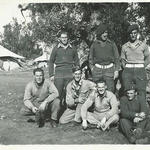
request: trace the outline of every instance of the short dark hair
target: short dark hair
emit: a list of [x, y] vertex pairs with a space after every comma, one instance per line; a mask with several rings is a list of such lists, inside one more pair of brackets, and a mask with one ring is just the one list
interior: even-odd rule
[[81, 71], [82, 72], [81, 68], [79, 67], [81, 66], [74, 66], [72, 69], [72, 71], [73, 73], [77, 71]]
[[106, 80], [102, 78], [100, 79], [95, 82], [96, 84], [96, 85], [100, 83], [105, 83], [106, 85]]
[[33, 71], [34, 76], [36, 72], [42, 72], [43, 76], [44, 74], [44, 70], [41, 68], [35, 68]]

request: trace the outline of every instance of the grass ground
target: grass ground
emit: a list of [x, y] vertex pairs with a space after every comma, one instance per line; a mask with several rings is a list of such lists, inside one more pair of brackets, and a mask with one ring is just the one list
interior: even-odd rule
[[[46, 124], [43, 128], [37, 128], [36, 124], [34, 123], [29, 123], [27, 122], [27, 118], [20, 115], [19, 113], [20, 109], [23, 104], [23, 97], [25, 85], [26, 85], [28, 81], [32, 80], [32, 73], [33, 72], [30, 71], [26, 72], [22, 72], [10, 73], [0, 72], [0, 80], [1, 78], [0, 85], [0, 144], [8, 145], [13, 144], [13, 145], [18, 144], [126, 144], [128, 143], [126, 139], [118, 130], [114, 128], [107, 132], [103, 132], [97, 129], [91, 129], [84, 131], [81, 128], [81, 126], [72, 126], [72, 124], [62, 125], [60, 125], [56, 128], [51, 128], [48, 121]], [[47, 73], [46, 76], [47, 78]]]

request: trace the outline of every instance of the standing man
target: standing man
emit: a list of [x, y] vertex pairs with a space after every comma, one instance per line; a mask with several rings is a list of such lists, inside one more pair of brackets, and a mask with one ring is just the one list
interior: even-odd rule
[[[116, 96], [110, 91], [106, 90], [107, 88], [106, 81], [102, 80], [98, 81], [97, 82], [97, 89], [93, 92], [91, 94], [87, 100], [83, 105], [81, 109], [81, 116], [83, 121], [82, 124], [83, 129], [87, 129], [88, 125], [87, 122], [91, 123], [89, 124], [93, 124], [97, 125], [97, 127], [102, 129], [104, 131], [109, 128], [111, 124], [116, 123], [119, 121], [119, 117], [118, 113], [119, 113], [118, 107], [119, 103], [117, 100]], [[94, 106], [94, 113], [88, 112], [88, 108], [90, 108], [93, 104]]]
[[72, 121], [75, 121], [77, 123], [81, 123], [81, 107], [83, 104], [87, 99], [90, 94], [95, 88], [95, 83], [92, 82], [88, 80], [81, 79], [82, 75], [82, 71], [81, 71], [80, 67], [75, 67], [77, 68], [73, 68], [73, 80], [67, 85], [66, 92], [66, 100], [67, 108], [61, 117], [59, 121], [62, 124], [68, 123]]
[[89, 63], [90, 63], [91, 68], [94, 82], [99, 80], [102, 78], [107, 81], [106, 82], [107, 86], [110, 91], [114, 92], [114, 80], [118, 77], [119, 73], [118, 72], [120, 68], [119, 56], [118, 51], [116, 44], [108, 39], [108, 30], [106, 25], [103, 24], [99, 26], [97, 30], [97, 39], [93, 44], [90, 49]]
[[52, 82], [46, 81], [44, 77], [44, 72], [41, 68], [37, 68], [33, 70], [34, 78], [34, 80], [28, 83], [25, 89], [24, 98], [24, 105], [25, 105], [21, 110], [21, 114], [26, 116], [29, 115], [36, 115], [36, 120], [39, 127], [43, 127], [46, 115], [50, 115], [48, 116], [51, 117], [51, 125], [52, 127], [56, 127], [57, 126], [56, 122], [57, 122], [58, 113], [60, 108], [60, 101], [58, 98], [59, 95], [57, 90], [55, 86]]
[[[120, 111], [121, 109], [120, 118], [120, 128], [124, 135], [126, 136], [130, 143], [135, 144], [133, 143], [147, 142], [148, 139], [143, 137], [142, 136], [142, 132], [143, 134], [144, 130], [150, 130], [150, 123], [148, 118], [148, 109], [146, 105], [145, 100], [143, 100], [141, 96], [137, 95], [137, 93], [136, 89], [134, 85], [129, 85], [129, 86], [126, 90], [126, 95], [121, 98], [120, 103]], [[143, 138], [145, 139], [140, 139]]]
[[[59, 95], [61, 102], [64, 98], [64, 89], [65, 87], [72, 78], [72, 67], [76, 65], [79, 65], [79, 61], [77, 53], [77, 51], [74, 46], [71, 45], [68, 41], [68, 33], [64, 31], [63, 30], [60, 34], [59, 42], [54, 48], [51, 54], [49, 64], [49, 75], [51, 80], [54, 80], [54, 83], [57, 89], [58, 89]], [[56, 65], [55, 70], [54, 72], [54, 64]]]
[[123, 86], [125, 90], [129, 85], [134, 83], [140, 95], [143, 96], [144, 101], [145, 100], [146, 94], [146, 85], [147, 81], [145, 68], [150, 62], [150, 55], [148, 49], [148, 47], [145, 42], [140, 41], [137, 39], [138, 31], [139, 33], [139, 28], [137, 24], [132, 24], [134, 25], [130, 25], [128, 29], [129, 37], [129, 41], [122, 46], [121, 57], [122, 65], [124, 69], [122, 74]]

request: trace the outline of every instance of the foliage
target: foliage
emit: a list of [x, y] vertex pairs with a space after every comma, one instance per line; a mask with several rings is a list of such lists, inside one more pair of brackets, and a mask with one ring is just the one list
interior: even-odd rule
[[[110, 39], [115, 41], [120, 51], [121, 45], [128, 41], [127, 29], [129, 24], [135, 22], [140, 23], [141, 27], [148, 26], [149, 22], [148, 20], [150, 16], [147, 10], [149, 10], [149, 5], [142, 3], [81, 3], [30, 3], [25, 5], [20, 5], [18, 6], [23, 14], [26, 10], [30, 11], [30, 15], [31, 21], [20, 24], [15, 19], [13, 25], [9, 24], [4, 27], [4, 32], [2, 40], [2, 44], [7, 48], [15, 52], [17, 52], [27, 57], [33, 57], [32, 54], [39, 54], [39, 47], [38, 43], [43, 42], [50, 46], [52, 43], [57, 41], [60, 30], [65, 29], [70, 33], [70, 41], [76, 43], [78, 36], [78, 38], [86, 41], [88, 45], [93, 41], [96, 28], [102, 23], [107, 23], [109, 30]], [[145, 21], [139, 19], [143, 16], [145, 17]]]

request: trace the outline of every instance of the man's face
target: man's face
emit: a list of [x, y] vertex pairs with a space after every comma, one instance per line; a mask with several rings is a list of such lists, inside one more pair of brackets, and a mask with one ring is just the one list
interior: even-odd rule
[[74, 79], [77, 83], [78, 82], [81, 80], [81, 76], [82, 76], [81, 70], [77, 70], [79, 71], [75, 71], [73, 74]]
[[130, 34], [130, 40], [133, 42], [137, 40], [138, 31], [137, 30], [133, 30]]
[[101, 36], [101, 40], [104, 41], [106, 41], [108, 38], [108, 31], [105, 31]]
[[62, 33], [60, 37], [60, 40], [62, 44], [67, 45], [68, 43], [68, 35], [64, 33]]
[[41, 84], [43, 82], [44, 78], [44, 76], [42, 72], [38, 71], [36, 72], [35, 73], [34, 77], [37, 84]]
[[99, 94], [103, 95], [105, 92], [107, 88], [106, 84], [104, 83], [99, 83], [98, 82], [97, 87]]
[[128, 90], [127, 92], [127, 96], [129, 100], [133, 100], [136, 95], [136, 91], [134, 90]]

